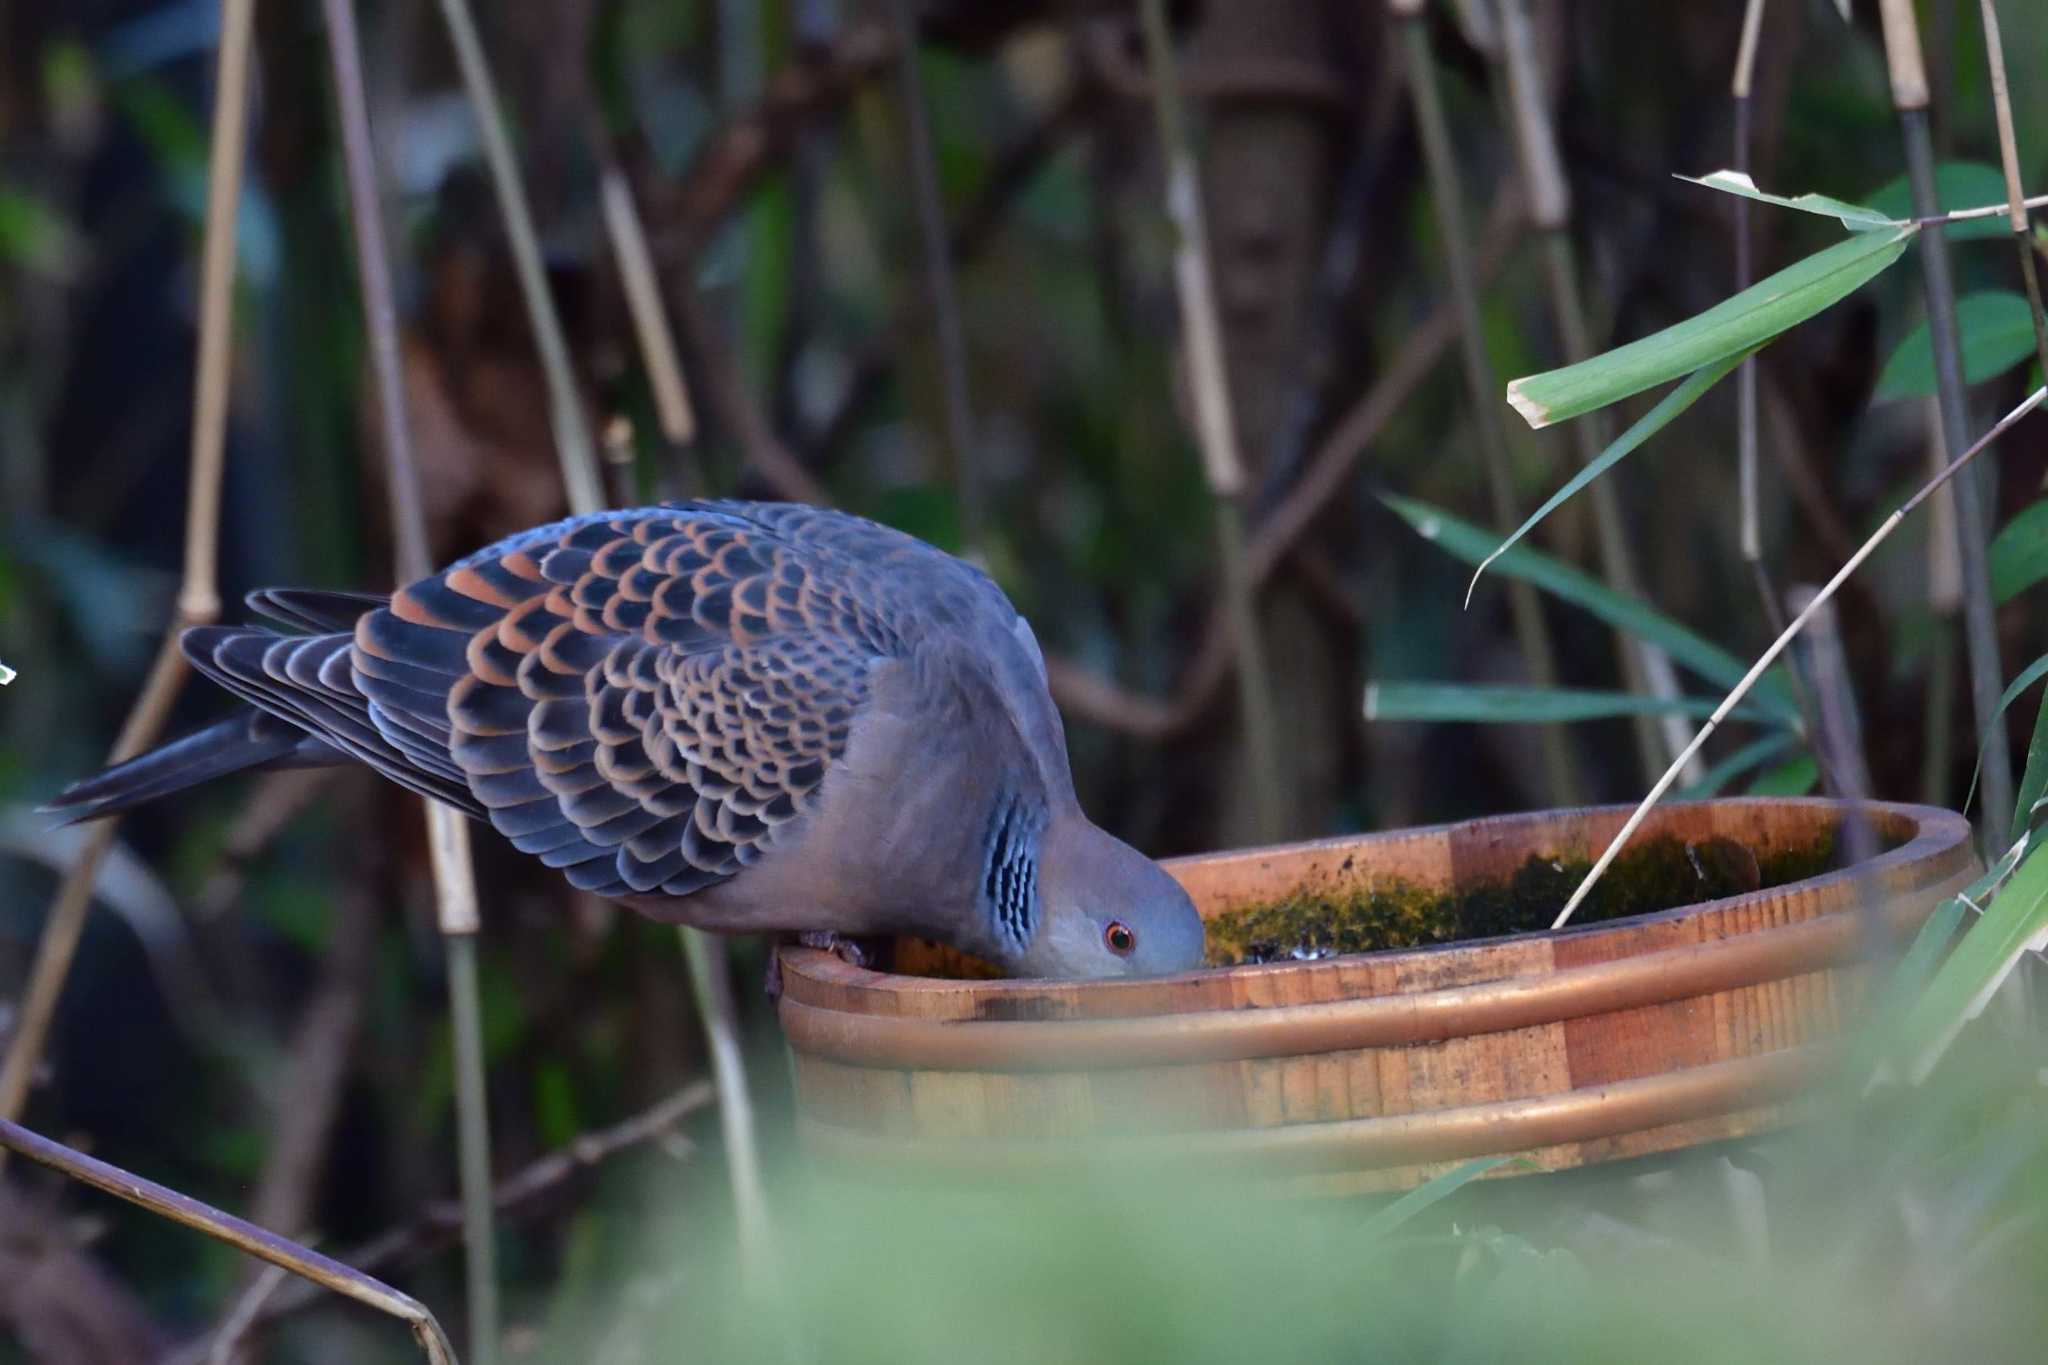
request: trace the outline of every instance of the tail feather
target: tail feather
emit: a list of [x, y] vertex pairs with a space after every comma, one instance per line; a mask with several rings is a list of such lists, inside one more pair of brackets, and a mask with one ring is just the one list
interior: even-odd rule
[[250, 707], [241, 713], [72, 784], [39, 810], [59, 817], [64, 825], [120, 814], [146, 802], [235, 771], [335, 765], [349, 761], [335, 746], [282, 718]]

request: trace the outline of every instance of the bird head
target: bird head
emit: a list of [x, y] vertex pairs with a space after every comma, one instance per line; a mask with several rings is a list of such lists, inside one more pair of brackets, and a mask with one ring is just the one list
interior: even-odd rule
[[1002, 965], [1018, 976], [1092, 979], [1170, 974], [1203, 966], [1205, 928], [1185, 890], [1155, 862], [1092, 824], [1076, 810], [1052, 818], [1040, 839], [1037, 881], [1039, 923], [1021, 950], [1004, 953]]

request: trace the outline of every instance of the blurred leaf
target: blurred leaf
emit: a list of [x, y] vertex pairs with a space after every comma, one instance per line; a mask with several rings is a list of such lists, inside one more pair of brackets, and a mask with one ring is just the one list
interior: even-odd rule
[[[1979, 162], [1952, 161], [1939, 163], [1935, 169], [1936, 203], [1942, 213], [2006, 203], [2007, 191], [2001, 170]], [[1878, 211], [1901, 218], [1914, 217], [1909, 178], [1902, 174], [1865, 198], [1867, 204]], [[1950, 240], [2004, 236], [2010, 231], [2006, 218], [1988, 217], [1943, 225]]]
[[1707, 769], [1699, 781], [1682, 788], [1675, 794], [1677, 799], [1701, 799], [1715, 795], [1736, 777], [1776, 757], [1796, 742], [1798, 737], [1790, 733], [1776, 733], [1749, 743]]
[[1789, 198], [1760, 191], [1748, 175], [1739, 171], [1723, 169], [1702, 177], [1676, 175], [1677, 179], [1752, 200], [1834, 218], [1851, 231], [1866, 231], [1904, 226], [1909, 214], [1889, 214], [1876, 209], [1815, 193], [1809, 193]]
[[961, 550], [961, 538], [957, 500], [950, 490], [938, 484], [900, 485], [883, 490], [876, 499], [870, 514], [877, 521], [956, 554]]
[[1908, 1016], [1902, 1032], [1905, 1042], [1904, 1079], [1916, 1086], [1926, 1077], [1966, 1022], [1978, 1015], [2026, 951], [2038, 951], [2048, 922], [2048, 860], [2039, 848], [2029, 848], [2009, 882], [1998, 892], [1937, 973]]
[[[2029, 743], [2022, 779], [2017, 792], [2012, 828], [2020, 830], [2031, 828], [2034, 809], [2048, 790], [2048, 694], [2044, 694]], [[2004, 729], [1996, 726], [1994, 732], [2002, 735]]]
[[[1422, 721], [1492, 723], [1541, 723], [1582, 721], [1645, 714], [1684, 713], [1703, 717], [1710, 714], [1717, 703], [1708, 699], [1685, 698], [1669, 702], [1653, 697], [1610, 691], [1527, 686], [1391, 681], [1369, 683], [1364, 694], [1364, 716], [1367, 721]], [[1768, 719], [1752, 710], [1746, 719]]]
[[1442, 1173], [1420, 1186], [1403, 1194], [1366, 1218], [1359, 1228], [1359, 1235], [1369, 1241], [1383, 1238], [1470, 1182], [1516, 1158], [1502, 1156], [1470, 1160]]
[[69, 225], [41, 200], [0, 185], [0, 261], [61, 281], [75, 275], [82, 253], [80, 241]]
[[2031, 504], [2014, 517], [1993, 539], [1989, 552], [1990, 577], [1995, 600], [2003, 604], [2048, 576], [2048, 498]]
[[1569, 480], [1531, 515], [1476, 568], [1467, 591], [1467, 606], [1480, 576], [1494, 559], [1511, 548], [1550, 513], [1630, 453], [1693, 404], [1703, 394], [1753, 352], [1743, 352], [1706, 366], [1688, 377]]
[[1747, 794], [1762, 796], [1800, 796], [1810, 793], [1819, 781], [1816, 760], [1811, 755], [1803, 754], [1763, 774], [1748, 786]]
[[[1594, 578], [1523, 543], [1510, 549], [1494, 562], [1494, 571], [1517, 578], [1589, 611], [1613, 627], [1659, 647], [1679, 663], [1720, 687], [1732, 690], [1748, 670], [1739, 659], [1637, 599], [1625, 597]], [[1428, 503], [1384, 493], [1380, 498], [1422, 536], [1474, 566], [1487, 558], [1499, 543], [1499, 537]], [[1786, 685], [1782, 669], [1772, 669], [1759, 681], [1753, 699], [1787, 724], [1798, 724], [1799, 712]]]
[[1890, 230], [1861, 232], [1784, 269], [1702, 313], [1639, 340], [1569, 366], [1514, 380], [1507, 388], [1508, 401], [1536, 429], [1598, 408], [1761, 346], [1842, 299], [1900, 258], [1918, 231], [1910, 226]]
[[564, 1148], [576, 1138], [583, 1127], [576, 1102], [574, 1084], [566, 1067], [557, 1060], [541, 1063], [535, 1072], [533, 1100], [536, 1126], [541, 1144], [547, 1148]]
[[[2030, 306], [2024, 296], [2010, 291], [1981, 291], [1963, 295], [1955, 305], [1961, 340], [1965, 382], [1977, 383], [2002, 373], [2034, 354], [2035, 344]], [[1899, 344], [1881, 372], [1874, 397], [1881, 399], [1931, 396], [1937, 391], [1929, 325], [1924, 319]]]
[[[2048, 654], [2044, 654], [2021, 671], [2004, 689], [1980, 736], [1976, 759], [1962, 808], [1967, 810], [1972, 799], [1981, 770], [1983, 757], [1990, 744], [2005, 733], [2002, 721], [2006, 712], [2022, 693], [2048, 673]], [[2023, 812], [2030, 803], [2023, 803], [2020, 808]]]

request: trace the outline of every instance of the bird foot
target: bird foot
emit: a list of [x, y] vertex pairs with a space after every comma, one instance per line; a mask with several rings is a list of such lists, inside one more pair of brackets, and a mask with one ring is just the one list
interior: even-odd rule
[[[828, 931], [805, 931], [795, 935], [795, 941], [802, 946], [831, 952], [849, 965], [862, 968], [870, 966], [873, 959], [869, 950], [860, 940]], [[782, 992], [782, 974], [780, 954], [776, 952], [770, 954], [763, 987], [765, 995], [772, 1000], [779, 999]]]

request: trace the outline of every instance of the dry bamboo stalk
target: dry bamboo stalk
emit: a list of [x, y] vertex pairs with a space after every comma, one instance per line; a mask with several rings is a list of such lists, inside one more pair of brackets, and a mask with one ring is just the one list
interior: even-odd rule
[[1248, 571], [1243, 513], [1238, 501], [1245, 487], [1201, 203], [1197, 166], [1181, 103], [1176, 65], [1163, 0], [1143, 0], [1142, 15], [1153, 98], [1165, 168], [1167, 212], [1177, 234], [1173, 265], [1197, 439], [1212, 500], [1226, 615], [1235, 644], [1240, 708], [1253, 787], [1251, 805], [1256, 839], [1278, 839], [1283, 832], [1283, 799], [1276, 780], [1278, 737], [1256, 608], [1256, 589]]
[[[220, 610], [216, 566], [232, 355], [231, 336], [237, 214], [244, 159], [254, 0], [223, 0], [219, 61], [210, 136], [207, 213], [202, 251], [199, 347], [189, 468], [184, 566], [176, 609], [151, 671], [109, 759], [120, 763], [149, 747], [159, 735], [189, 669], [178, 642], [183, 628], [216, 620]], [[63, 882], [46, 920], [5, 1061], [0, 1063], [0, 1119], [19, 1117], [80, 939], [101, 864], [114, 839], [119, 819], [111, 816], [97, 823]]]
[[[1983, 486], [1974, 471], [1955, 481], [1954, 490], [1963, 574], [1963, 612], [1973, 705], [1978, 731], [1990, 737], [2000, 723], [1997, 701], [2004, 682], [1987, 568], [1989, 524]], [[1912, 0], [1880, 0], [1879, 9], [1894, 104], [1899, 116], [1915, 214], [1925, 218], [1938, 215], [1928, 103], [1928, 87]], [[1968, 444], [1968, 419], [1946, 235], [1937, 230], [1920, 233], [1920, 246], [1943, 438], [1951, 452]], [[1984, 794], [1980, 826], [1987, 850], [2004, 850], [2015, 791], [2008, 744], [1985, 745], [1981, 772]]]
[[[389, 253], [385, 238], [353, 0], [323, 0], [343, 145], [349, 209], [356, 235], [360, 297], [368, 336], [388, 473], [387, 486], [400, 583], [431, 573], [431, 553], [407, 411]], [[472, 1353], [484, 1365], [496, 1360], [498, 1336], [497, 1290], [490, 1196], [490, 1147], [475, 946], [480, 920], [466, 817], [439, 801], [423, 800], [439, 927], [447, 950], [456, 1080], [459, 1177], [466, 1217], [465, 1262]]]
[[1680, 757], [1640, 803], [1580, 883], [1552, 925], [1562, 929], [1654, 806], [1677, 780], [1686, 759], [1697, 753], [1718, 727], [1745, 698], [1768, 669], [1854, 572], [1914, 510], [1968, 466], [1980, 452], [2048, 397], [2048, 386], [2034, 391], [1890, 515], [1794, 617], [1709, 717]]
[[606, 225], [665, 440], [679, 446], [689, 445], [696, 437], [696, 418], [682, 370], [673, 330], [665, 309], [644, 230], [624, 171], [607, 155], [600, 166], [600, 194]]
[[[1750, 568], [1767, 618], [1775, 629], [1783, 629], [1784, 613], [1762, 556], [1759, 451], [1760, 444], [1757, 361], [1753, 355], [1742, 362], [1737, 371], [1737, 413], [1740, 552]], [[1734, 106], [1734, 168], [1746, 176], [1752, 172], [1753, 115], [1752, 92], [1764, 0], [1747, 0], [1730, 91]], [[1748, 288], [1753, 278], [1753, 242], [1750, 228], [1751, 204], [1747, 198], [1734, 196], [1732, 206], [1736, 293]]]
[[[1389, 9], [1397, 16], [1406, 58], [1408, 83], [1414, 106], [1459, 324], [1459, 336], [1472, 423], [1479, 440], [1495, 524], [1504, 535], [1522, 521], [1515, 498], [1506, 437], [1495, 396], [1501, 391], [1484, 348], [1483, 322], [1465, 220], [1460, 179], [1441, 102], [1426, 19], [1410, 0], [1390, 0]], [[1509, 585], [1510, 607], [1519, 647], [1533, 684], [1544, 689], [1557, 686], [1555, 652], [1534, 587], [1518, 579]], [[1551, 795], [1559, 805], [1579, 805], [1583, 795], [1564, 728], [1553, 724], [1538, 727]]]
[[13, 1151], [72, 1178], [207, 1235], [407, 1323], [431, 1365], [456, 1365], [456, 1354], [432, 1313], [416, 1300], [361, 1272], [265, 1229], [35, 1133], [9, 1120], [0, 1119], [0, 1149]]
[[1990, 84], [2009, 206], [2009, 218], [2031, 314], [2037, 352], [2044, 374], [2048, 374], [2048, 313], [2045, 313], [2029, 231], [2029, 217], [2020, 175], [2018, 153], [1999, 23], [1994, 0], [1980, 0]]

